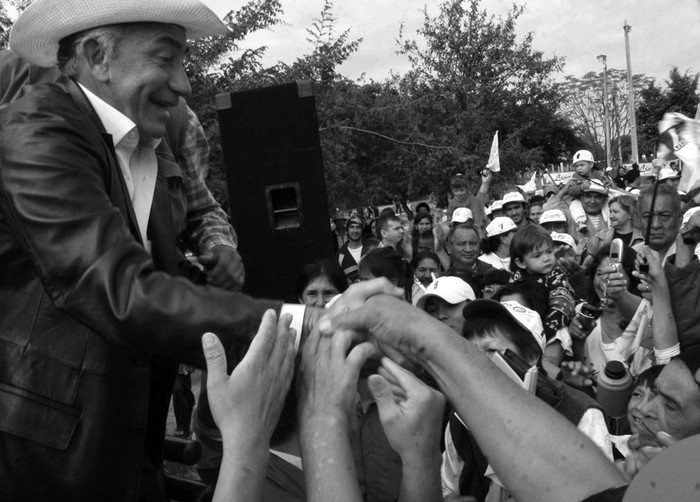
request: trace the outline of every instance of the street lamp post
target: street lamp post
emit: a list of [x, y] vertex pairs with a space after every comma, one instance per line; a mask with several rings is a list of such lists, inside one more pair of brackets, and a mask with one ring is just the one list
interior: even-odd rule
[[637, 133], [636, 122], [633, 84], [629, 43], [629, 33], [631, 30], [631, 26], [627, 24], [626, 19], [623, 27], [625, 35], [625, 44], [627, 68], [628, 92], [630, 123], [631, 151], [632, 163], [639, 163], [638, 152]]
[[611, 153], [610, 136], [609, 121], [608, 98], [607, 71], [607, 56], [603, 54], [596, 57], [603, 65], [603, 97], [604, 119], [604, 130], [606, 154], [606, 167], [611, 166]]

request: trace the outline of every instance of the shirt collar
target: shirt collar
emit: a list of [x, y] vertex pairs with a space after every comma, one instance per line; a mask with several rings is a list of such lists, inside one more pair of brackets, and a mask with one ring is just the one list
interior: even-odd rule
[[[112, 136], [112, 140], [116, 148], [123, 141], [125, 146], [133, 150], [139, 142], [139, 133], [136, 124], [128, 117], [89, 90], [83, 85], [78, 82], [78, 84], [85, 94], [88, 100], [98, 116], [104, 127], [106, 132]], [[154, 140], [144, 138], [145, 146], [149, 146], [155, 149], [161, 141], [160, 139]]]

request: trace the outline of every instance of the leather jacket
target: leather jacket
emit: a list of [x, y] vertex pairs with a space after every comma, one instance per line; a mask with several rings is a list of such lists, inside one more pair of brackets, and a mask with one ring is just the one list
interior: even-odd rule
[[244, 295], [199, 285], [173, 274], [190, 270], [176, 246], [177, 234], [184, 228], [186, 201], [182, 193], [181, 172], [164, 142], [157, 151], [158, 175], [148, 231], [152, 246], [151, 255], [145, 250], [111, 140], [77, 84], [67, 79], [58, 83], [37, 86], [18, 101], [0, 109], [0, 490], [3, 500], [134, 500], [137, 496], [145, 442], [157, 445], [162, 438], [148, 439], [151, 430], [162, 432], [165, 423], [155, 423], [148, 411], [158, 393], [161, 404], [168, 389], [167, 371], [157, 372], [175, 360], [203, 367], [200, 337], [206, 330], [216, 332], [227, 346], [252, 336], [266, 307], [279, 309], [280, 302], [252, 299]]

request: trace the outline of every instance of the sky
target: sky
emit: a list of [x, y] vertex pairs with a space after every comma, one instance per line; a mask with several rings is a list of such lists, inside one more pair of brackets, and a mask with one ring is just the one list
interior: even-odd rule
[[[630, 48], [633, 73], [643, 73], [655, 78], [663, 86], [672, 67], [677, 65], [682, 72], [688, 70], [692, 73], [700, 72], [700, 0], [531, 0], [523, 3], [526, 9], [515, 25], [521, 39], [528, 31], [533, 33], [533, 47], [548, 56], [562, 56], [567, 59], [562, 73], [581, 76], [590, 71], [602, 72], [602, 65], [595, 57], [601, 54], [607, 55], [608, 68], [627, 69], [623, 26], [625, 21], [631, 26]], [[429, 13], [436, 14], [440, 3], [436, 0], [335, 0], [333, 10], [339, 32], [350, 28], [349, 39], [363, 38], [358, 51], [340, 68], [340, 72], [351, 79], [365, 78], [382, 81], [393, 71], [403, 73], [411, 66], [404, 57], [396, 55], [398, 33], [403, 22], [405, 37], [412, 38], [423, 21], [423, 9], [427, 4]], [[273, 64], [279, 60], [289, 63], [310, 50], [306, 30], [322, 10], [324, 0], [281, 0], [284, 24], [251, 36], [246, 42], [249, 47], [268, 46], [265, 64]], [[481, 6], [490, 14], [506, 16], [513, 0], [482, 0]], [[205, 0], [219, 15], [241, 4], [243, 0]]]

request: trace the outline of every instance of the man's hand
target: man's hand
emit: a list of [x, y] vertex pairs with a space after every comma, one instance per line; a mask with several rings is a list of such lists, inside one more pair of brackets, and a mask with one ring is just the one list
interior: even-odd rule
[[381, 422], [390, 444], [405, 463], [407, 458], [417, 461], [429, 458], [431, 454], [439, 453], [439, 447], [441, 431], [441, 421], [445, 407], [445, 398], [441, 393], [430, 388], [409, 372], [387, 358], [383, 358], [377, 375], [371, 375], [368, 380], [368, 386], [377, 404]]
[[241, 258], [237, 251], [230, 247], [225, 245], [217, 245], [201, 254], [198, 258], [199, 262], [205, 267], [208, 275], [208, 283], [213, 286], [233, 291], [240, 291], [244, 283], [245, 277], [245, 269]]
[[640, 250], [637, 256], [637, 264], [640, 265], [645, 262], [648, 266], [648, 273], [644, 274], [638, 271], [634, 271], [631, 273], [642, 281], [638, 288], [643, 298], [652, 299], [652, 288], [657, 285], [666, 283], [666, 277], [661, 263], [661, 259], [659, 253], [645, 245]]
[[385, 294], [369, 297], [360, 308], [338, 312], [319, 321], [319, 328], [324, 335], [331, 335], [338, 329], [349, 329], [369, 338], [371, 342], [376, 344], [381, 352], [402, 366], [408, 361], [422, 364], [422, 343], [427, 343], [436, 336], [444, 336], [451, 337], [456, 334], [453, 330], [405, 301]]
[[481, 180], [483, 184], [489, 184], [492, 182], [493, 178], [493, 173], [491, 169], [485, 168], [481, 170]]
[[663, 431], [656, 432], [657, 439], [660, 446], [640, 446], [637, 435], [632, 435], [629, 440], [628, 444], [632, 453], [625, 459], [625, 471], [630, 477], [634, 477], [642, 468], [666, 448], [671, 446], [680, 440]]
[[294, 348], [295, 332], [289, 328], [291, 316], [285, 315], [277, 322], [274, 310], [268, 310], [264, 314], [258, 331], [251, 343], [248, 351], [241, 362], [234, 370], [230, 377], [227, 374], [227, 364], [225, 350], [218, 338], [213, 333], [206, 333], [201, 339], [208, 369], [207, 388], [213, 416], [222, 433], [224, 440], [228, 439], [234, 442], [243, 441], [257, 441], [261, 444], [267, 444], [278, 421], [292, 378], [295, 354]]
[[374, 350], [371, 344], [364, 342], [347, 351], [358, 338], [352, 331], [338, 331], [332, 337], [320, 335], [319, 329], [315, 329], [308, 338], [303, 347], [298, 390], [300, 420], [302, 429], [309, 433], [317, 429], [316, 425], [319, 421], [333, 428], [337, 427], [348, 432], [357, 402], [357, 386], [360, 370], [369, 356]]

